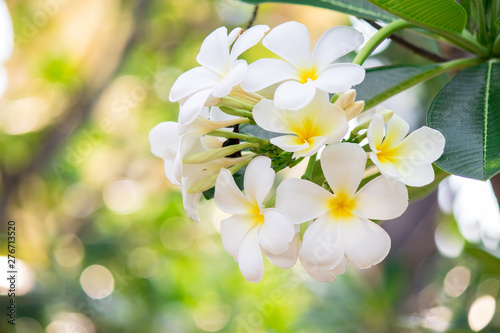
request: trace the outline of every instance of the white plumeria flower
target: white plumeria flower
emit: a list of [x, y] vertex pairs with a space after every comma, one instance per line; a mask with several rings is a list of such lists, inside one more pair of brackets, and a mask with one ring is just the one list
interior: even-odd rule
[[5, 62], [11, 57], [13, 50], [14, 40], [14, 36], [12, 23], [10, 15], [5, 1], [0, 0], [0, 97], [3, 95], [7, 87], [8, 76], [7, 71], [2, 64]]
[[406, 137], [409, 131], [409, 124], [395, 113], [387, 122], [386, 130], [384, 127], [384, 119], [381, 114], [375, 114], [373, 119], [368, 129], [367, 138], [372, 152], [369, 153], [370, 158], [382, 174], [388, 177], [396, 179], [409, 186], [423, 186], [431, 183], [434, 179], [434, 171], [431, 164], [438, 159], [442, 154], [445, 146], [445, 137], [438, 131], [425, 126], [413, 132]]
[[[199, 217], [197, 213], [198, 205], [200, 199], [203, 191], [207, 190], [211, 187], [208, 181], [208, 188], [201, 188], [196, 192], [191, 192], [189, 189], [194, 185], [210, 177], [216, 176], [221, 168], [228, 168], [237, 164], [250, 157], [247, 156], [238, 158], [221, 158], [210, 162], [198, 164], [186, 164], [182, 163], [182, 159], [187, 156], [207, 150], [221, 147], [223, 141], [216, 137], [202, 137], [207, 133], [220, 128], [240, 123], [245, 119], [241, 118], [233, 118], [229, 120], [221, 121], [215, 121], [207, 119], [202, 116], [199, 116], [194, 122], [187, 126], [182, 126], [175, 122], [164, 122], [159, 124], [152, 129], [149, 136], [152, 154], [164, 159], [165, 171], [167, 178], [172, 184], [181, 186], [181, 191], [183, 195], [183, 202], [186, 212], [191, 219], [199, 221]], [[217, 113], [217, 109], [212, 111]]]
[[363, 41], [363, 34], [349, 27], [341, 26], [331, 28], [324, 33], [317, 43], [312, 53], [310, 47], [310, 39], [308, 30], [303, 24], [292, 21], [280, 25], [270, 31], [262, 41], [264, 46], [285, 60], [273, 59], [260, 59], [249, 65], [247, 75], [241, 85], [244, 90], [251, 92], [255, 92], [280, 82], [273, 97], [277, 108], [295, 110], [305, 107], [313, 99], [317, 89], [330, 93], [344, 92], [353, 86], [363, 81], [366, 71], [359, 65], [347, 63], [331, 64], [336, 60], [357, 48]]
[[314, 99], [305, 107], [294, 111], [276, 108], [273, 101], [269, 100], [262, 100], [254, 107], [253, 114], [255, 122], [261, 127], [271, 132], [284, 133], [289, 134], [273, 138], [269, 141], [284, 150], [290, 152], [294, 152], [294, 157], [299, 157], [310, 156], [316, 153], [324, 145], [336, 142], [343, 138], [348, 130], [348, 125], [345, 112], [337, 106], [329, 102], [329, 94], [321, 91], [316, 94]]
[[[273, 208], [264, 208], [263, 203], [273, 185], [275, 173], [271, 166], [271, 159], [262, 156], [254, 159], [248, 166], [245, 173], [244, 182], [245, 195], [241, 192], [235, 183], [229, 170], [221, 169], [217, 179], [215, 189], [215, 203], [222, 210], [233, 215], [221, 222], [221, 237], [224, 248], [238, 263], [241, 273], [247, 281], [257, 283], [262, 279], [264, 272], [264, 266], [261, 249], [278, 265], [289, 266], [293, 260], [293, 253], [297, 251], [295, 246], [291, 244], [295, 236], [295, 229], [289, 217], [279, 209]], [[280, 258], [279, 254], [286, 254]], [[294, 243], [299, 243], [296, 239]]]
[[[264, 25], [257, 25], [242, 33], [243, 29], [237, 27], [228, 36], [226, 27], [220, 27], [210, 34], [203, 42], [199, 53], [196, 59], [201, 66], [192, 69], [182, 74], [175, 82], [170, 92], [169, 98], [171, 102], [179, 101], [181, 105], [179, 116], [179, 123], [190, 123], [195, 120], [205, 106], [209, 106], [217, 104], [221, 98], [227, 96], [235, 86], [241, 83], [247, 71], [247, 61], [237, 59], [239, 55], [259, 42], [269, 28]], [[231, 43], [233, 45], [230, 51]]]
[[340, 274], [345, 268], [344, 256], [359, 268], [367, 268], [382, 261], [389, 252], [391, 243], [388, 234], [378, 225], [368, 219], [384, 220], [396, 218], [404, 212], [408, 205], [408, 195], [406, 187], [401, 183], [382, 176], [377, 177], [356, 192], [362, 179], [367, 159], [365, 151], [358, 145], [351, 143], [339, 143], [325, 147], [321, 157], [321, 166], [326, 179], [334, 194], [308, 180], [294, 179], [286, 180], [277, 188], [276, 207], [286, 213], [296, 225], [315, 219], [305, 232], [299, 256], [302, 263], [311, 276], [321, 281], [330, 281], [334, 279], [328, 274]]

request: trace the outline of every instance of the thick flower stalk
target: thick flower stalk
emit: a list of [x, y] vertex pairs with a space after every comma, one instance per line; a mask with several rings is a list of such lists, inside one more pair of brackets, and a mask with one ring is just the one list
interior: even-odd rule
[[274, 94], [274, 101], [277, 108], [295, 110], [303, 108], [312, 101], [318, 89], [330, 93], [337, 93], [344, 92], [364, 79], [365, 71], [361, 66], [348, 63], [341, 63], [333, 64], [334, 61], [352, 51], [363, 43], [363, 34], [349, 27], [342, 26], [331, 28], [324, 33], [317, 43], [312, 53], [310, 47], [310, 39], [308, 30], [303, 24], [293, 21], [279, 25], [268, 33], [262, 40], [263, 45], [283, 59], [260, 59], [249, 65], [248, 72], [241, 85], [244, 90], [251, 92], [255, 92], [275, 84], [279, 84]]
[[[249, 164], [245, 173], [244, 184], [245, 193], [240, 192], [230, 172], [224, 168], [220, 171], [215, 188], [215, 202], [220, 209], [233, 215], [221, 222], [221, 235], [224, 248], [238, 263], [242, 275], [250, 282], [258, 282], [262, 279], [264, 272], [264, 264], [261, 249], [269, 257], [275, 257], [285, 253], [290, 250], [290, 245], [295, 235], [295, 229], [289, 217], [281, 210], [274, 208], [264, 208], [263, 204], [270, 191], [274, 181], [275, 173], [271, 167], [271, 160], [266, 157], [257, 157]], [[279, 264], [281, 259], [277, 258], [274, 262]], [[285, 259], [282, 263], [290, 264]]]
[[274, 102], [270, 100], [263, 100], [256, 105], [253, 112], [254, 119], [257, 124], [264, 129], [273, 132], [288, 134], [270, 139], [271, 143], [279, 147], [285, 151], [294, 153], [293, 157], [301, 157], [310, 156], [318, 152], [320, 148], [327, 144], [337, 142], [342, 139], [347, 132], [348, 128], [346, 116], [343, 110], [336, 105], [330, 103], [328, 94], [320, 91], [311, 102], [303, 108], [296, 110], [279, 109], [275, 107]]
[[245, 60], [238, 60], [239, 55], [259, 42], [269, 28], [263, 24], [253, 27], [242, 33], [242, 28], [235, 28], [228, 36], [226, 27], [220, 27], [210, 34], [203, 42], [199, 53], [196, 59], [201, 66], [192, 69], [182, 74], [175, 82], [170, 92], [169, 99], [173, 102], [178, 101], [181, 105], [178, 122], [186, 124], [193, 122], [201, 112], [204, 106], [211, 106], [217, 104], [221, 99], [229, 94], [234, 87], [241, 83], [245, 76], [247, 69], [247, 64]]
[[434, 171], [431, 164], [438, 159], [443, 153], [445, 142], [444, 136], [438, 131], [425, 126], [413, 132], [407, 136], [409, 129], [408, 123], [398, 116], [394, 114], [387, 122], [386, 126], [382, 115], [376, 113], [367, 131], [367, 137], [371, 151], [369, 155], [370, 158], [382, 174], [388, 177], [396, 179], [409, 186], [423, 186], [431, 183], [434, 179]]
[[385, 220], [396, 218], [404, 212], [408, 205], [408, 196], [406, 187], [401, 183], [382, 176], [376, 178], [357, 191], [364, 174], [367, 157], [363, 149], [358, 145], [350, 143], [340, 143], [327, 146], [321, 155], [321, 166], [327, 182], [333, 193], [307, 180], [291, 179], [283, 181], [277, 189], [276, 207], [286, 213], [292, 219], [293, 223], [298, 224], [314, 220], [305, 232], [299, 256], [302, 263], [311, 276], [320, 281], [333, 281], [332, 274], [343, 273], [346, 258], [359, 268], [367, 268], [380, 262], [386, 257], [390, 249], [390, 238], [384, 230], [369, 219]]

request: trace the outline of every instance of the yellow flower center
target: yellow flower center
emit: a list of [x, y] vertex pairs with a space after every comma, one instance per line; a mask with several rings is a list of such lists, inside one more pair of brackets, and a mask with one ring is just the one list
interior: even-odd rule
[[357, 204], [355, 200], [344, 193], [340, 192], [341, 193], [336, 193], [335, 197], [330, 201], [329, 206], [331, 213], [336, 219], [340, 219], [345, 220], [353, 217], [355, 215], [351, 212], [356, 208]]
[[249, 212], [249, 214], [253, 215], [253, 225], [262, 225], [264, 222], [264, 217], [258, 204], [255, 201], [252, 206]]
[[318, 73], [316, 68], [314, 67], [309, 67], [311, 68], [304, 69], [300, 69], [299, 72], [299, 76], [298, 74], [299, 79], [298, 81], [302, 84], [307, 83], [310, 78], [313, 82], [314, 81], [318, 78]]
[[321, 135], [313, 119], [303, 119], [302, 122], [298, 122], [293, 126], [291, 128], [291, 132], [298, 136], [297, 143], [300, 144], [307, 142], [309, 144], [311, 144], [310, 139]]
[[380, 150], [377, 154], [377, 158], [382, 162], [387, 162], [394, 163], [398, 155], [397, 150], [392, 148], [386, 149], [384, 149], [383, 144], [379, 147], [375, 147], [378, 149], [376, 150]]

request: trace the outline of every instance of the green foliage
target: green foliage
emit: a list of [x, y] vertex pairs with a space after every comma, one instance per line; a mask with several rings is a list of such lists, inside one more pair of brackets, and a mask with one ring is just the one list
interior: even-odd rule
[[317, 7], [329, 9], [366, 19], [373, 20], [378, 20], [386, 22], [394, 21], [396, 18], [387, 12], [371, 4], [365, 0], [242, 0], [245, 2], [252, 4], [257, 4], [271, 2], [307, 5]]
[[500, 64], [492, 60], [486, 63], [470, 68], [458, 73], [443, 89], [434, 100], [428, 112], [428, 125], [442, 132], [446, 139], [446, 144], [444, 154], [436, 163], [442, 169], [454, 174], [485, 181], [500, 172], [500, 83], [497, 79], [500, 75]]
[[404, 1], [394, 0], [368, 0], [373, 4], [397, 16], [415, 24], [433, 30], [442, 30], [450, 32], [461, 33], [466, 24], [467, 15], [465, 10], [453, 0], [408, 0]]

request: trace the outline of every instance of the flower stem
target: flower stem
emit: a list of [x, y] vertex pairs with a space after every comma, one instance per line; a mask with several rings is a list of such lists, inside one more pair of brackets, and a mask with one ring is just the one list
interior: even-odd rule
[[489, 40], [487, 40], [487, 31], [485, 15], [484, 11], [485, 11], [483, 4], [483, 0], [475, 0], [478, 17], [478, 24], [479, 28], [478, 35], [478, 41], [482, 44], [489, 43]]
[[365, 61], [377, 47], [377, 46], [394, 33], [401, 30], [412, 27], [416, 26], [404, 20], [400, 19], [392, 22], [388, 24], [382, 28], [371, 38], [369, 40], [357, 55], [353, 61], [353, 65], [354, 64], [362, 65]]
[[253, 106], [247, 103], [237, 99], [226, 96], [221, 99], [221, 101], [216, 105], [221, 106], [223, 106], [231, 108], [245, 110], [249, 112], [251, 112], [253, 108]]
[[316, 153], [309, 158], [308, 163], [306, 170], [304, 174], [301, 178], [304, 179], [308, 180], [312, 180], [313, 171], [317, 156], [317, 153]]
[[253, 120], [253, 117], [252, 112], [246, 111], [247, 110], [238, 109], [230, 107], [223, 106], [219, 106], [220, 110], [227, 114], [239, 117], [245, 117]]
[[375, 106], [389, 98], [407, 89], [427, 80], [445, 72], [453, 70], [462, 70], [482, 63], [486, 61], [485, 59], [477, 58], [466, 58], [443, 63], [427, 71], [421, 73], [404, 81], [393, 87], [371, 98], [370, 100], [366, 101], [365, 108], [367, 110]]
[[240, 139], [248, 142], [252, 142], [265, 144], [269, 144], [269, 140], [267, 139], [263, 139], [256, 137], [244, 134], [221, 130], [214, 130], [214, 131], [207, 133], [207, 135], [219, 137], [238, 139]]

